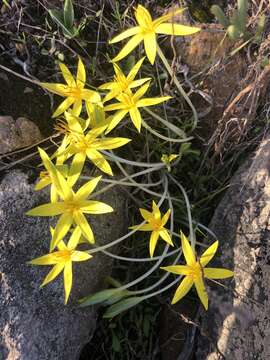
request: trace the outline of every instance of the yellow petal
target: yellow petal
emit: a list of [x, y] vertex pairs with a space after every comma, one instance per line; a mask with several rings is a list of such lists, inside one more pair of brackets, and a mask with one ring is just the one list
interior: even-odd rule
[[140, 33], [140, 28], [137, 26], [126, 30], [109, 41], [109, 45], [110, 44], [116, 43], [125, 39], [131, 36], [138, 34], [139, 31]]
[[58, 221], [54, 231], [50, 246], [50, 251], [52, 251], [57, 245], [65, 236], [69, 230], [73, 222], [73, 219], [71, 213], [62, 214]]
[[99, 176], [92, 179], [86, 183], [77, 191], [75, 195], [74, 200], [79, 201], [85, 200], [94, 190], [102, 177], [103, 176]]
[[64, 280], [65, 298], [65, 305], [67, 302], [71, 291], [72, 285], [72, 263], [70, 260], [69, 262], [65, 264], [64, 271]]
[[92, 147], [97, 150], [104, 150], [115, 149], [125, 145], [132, 140], [127, 138], [115, 137], [117, 138], [109, 138], [99, 139], [96, 141], [92, 143]]
[[44, 178], [43, 178], [36, 184], [34, 189], [37, 191], [42, 189], [47, 186], [51, 184], [51, 179], [48, 177]]
[[167, 222], [169, 218], [171, 213], [171, 209], [168, 209], [168, 210], [162, 218], [162, 224], [161, 222], [162, 226], [166, 226], [165, 225]]
[[136, 107], [143, 107], [152, 106], [161, 103], [170, 99], [172, 98], [169, 96], [163, 96], [165, 97], [149, 98], [144, 98], [138, 101], [136, 105], [138, 106]]
[[157, 48], [156, 39], [156, 35], [153, 31], [153, 33], [148, 33], [148, 34], [144, 36], [144, 46], [147, 57], [150, 63], [153, 65], [155, 60]]
[[155, 30], [157, 34], [164, 34], [169, 35], [182, 36], [191, 35], [201, 30], [199, 29], [201, 28], [192, 27], [184, 25], [171, 23], [163, 23], [159, 25], [158, 25]]
[[137, 74], [140, 69], [143, 62], [145, 58], [144, 56], [143, 58], [142, 58], [133, 66], [128, 75], [127, 78], [128, 81], [133, 81], [135, 78]]
[[69, 97], [67, 98], [59, 105], [55, 111], [52, 116], [53, 118], [57, 117], [63, 113], [73, 104], [75, 100], [73, 98]]
[[174, 245], [168, 231], [165, 229], [163, 230], [159, 230], [159, 234], [163, 240], [169, 244], [169, 245], [174, 246]]
[[154, 252], [155, 248], [157, 243], [157, 241], [159, 237], [159, 232], [157, 231], [153, 231], [151, 234], [150, 238], [149, 247], [150, 256], [152, 259]]
[[140, 208], [139, 210], [141, 214], [144, 219], [144, 220], [148, 221], [153, 218], [153, 214], [150, 212], [144, 209], [142, 209]]
[[102, 171], [107, 174], [112, 176], [113, 174], [111, 167], [108, 161], [104, 158], [102, 154], [97, 151], [93, 149], [88, 149], [86, 152], [87, 156], [94, 164], [97, 167]]
[[85, 162], [86, 156], [85, 152], [82, 152], [75, 154], [72, 161], [68, 177], [67, 181], [69, 186], [71, 186], [71, 187], [75, 184], [79, 177], [81, 173]]
[[71, 257], [71, 260], [76, 262], [89, 260], [89, 259], [93, 257], [89, 254], [85, 252], [81, 251], [74, 251]]
[[182, 281], [176, 291], [172, 300], [172, 304], [174, 304], [183, 298], [190, 290], [193, 284], [193, 281], [191, 277], [186, 276]]
[[136, 102], [145, 94], [148, 89], [150, 85], [150, 82], [147, 83], [143, 85], [143, 86], [139, 88], [133, 96], [134, 101]]
[[122, 59], [128, 55], [134, 48], [136, 48], [139, 43], [143, 40], [143, 36], [139, 33], [139, 34], [134, 35], [127, 43], [118, 54], [118, 55], [111, 61], [116, 62]]
[[59, 261], [59, 257], [56, 257], [58, 256], [54, 254], [56, 253], [51, 253], [37, 258], [30, 261], [29, 262], [30, 264], [35, 265], [53, 265], [58, 263]]
[[125, 116], [128, 112], [127, 110], [118, 110], [115, 115], [113, 115], [109, 124], [105, 133], [106, 134], [107, 134], [118, 125], [118, 124]]
[[233, 271], [225, 269], [219, 268], [204, 268], [203, 271], [203, 273], [206, 278], [213, 279], [223, 279], [231, 277], [235, 276], [234, 275]]
[[197, 292], [200, 299], [202, 303], [206, 310], [208, 309], [208, 297], [203, 280], [201, 276], [195, 280], [194, 281]]
[[65, 263], [61, 263], [54, 265], [54, 266], [51, 270], [47, 275], [43, 281], [41, 285], [42, 287], [44, 286], [55, 279], [61, 272], [63, 269], [65, 265]]
[[137, 231], [153, 231], [153, 228], [151, 224], [146, 224], [142, 225], [138, 224], [139, 225], [135, 225], [128, 228], [131, 229], [137, 229]]
[[214, 256], [217, 250], [218, 246], [218, 241], [216, 241], [201, 255], [200, 259], [200, 263], [202, 267], [205, 267], [211, 260]]
[[181, 244], [183, 252], [187, 265], [191, 266], [195, 264], [196, 262], [196, 258], [194, 253], [188, 240], [185, 235], [181, 232], [180, 234], [181, 238]]
[[74, 219], [76, 223], [81, 229], [82, 232], [85, 237], [90, 243], [94, 243], [95, 242], [93, 233], [91, 228], [85, 217], [82, 212], [77, 211], [77, 212], [74, 213]]
[[110, 206], [102, 202], [97, 201], [93, 201], [89, 200], [90, 201], [86, 201], [84, 206], [81, 206], [80, 210], [84, 213], [91, 214], [101, 214], [113, 212], [113, 208]]
[[51, 92], [60, 96], [62, 96], [66, 97], [68, 86], [63, 84], [53, 83], [40, 83], [41, 86]]
[[147, 9], [141, 5], [138, 5], [135, 11], [135, 16], [136, 20], [140, 26], [144, 27], [143, 28], [148, 26], [151, 25], [152, 21], [152, 19], [151, 15]]
[[82, 234], [81, 230], [79, 226], [76, 226], [71, 235], [67, 245], [68, 249], [70, 249], [71, 250], [76, 248], [79, 242], [80, 238]]
[[75, 81], [70, 71], [65, 64], [60, 62], [59, 65], [60, 69], [65, 80], [70, 87], [76, 86], [75, 85]]
[[97, 102], [97, 104], [101, 102], [101, 98], [99, 93], [96, 91], [91, 90], [87, 89], [83, 89], [82, 91], [81, 89], [81, 98], [85, 100], [85, 101], [89, 101], [96, 104]]
[[165, 22], [166, 21], [167, 21], [177, 15], [181, 13], [185, 10], [185, 8], [182, 8], [178, 9], [174, 9], [170, 12], [163, 16], [159, 17], [160, 18], [155, 19], [153, 23], [154, 23], [155, 28], [160, 24]]
[[147, 82], [151, 81], [151, 78], [143, 78], [141, 79], [135, 80], [130, 83], [129, 88], [130, 89], [141, 86]]
[[160, 268], [162, 269], [169, 272], [176, 274], [183, 275], [188, 275], [190, 272], [190, 267], [189, 267], [185, 265], [170, 265], [172, 266], [162, 267]]
[[44, 204], [37, 207], [28, 211], [26, 214], [26, 215], [35, 216], [55, 216], [60, 214], [64, 212], [65, 210], [65, 204], [62, 202], [57, 202], [57, 203], [50, 204], [52, 203], [46, 204]]
[[138, 131], [139, 133], [141, 129], [142, 118], [141, 117], [140, 111], [135, 107], [134, 107], [130, 109], [129, 112], [131, 119], [134, 125]]
[[125, 104], [119, 103], [114, 103], [116, 104], [111, 104], [104, 107], [104, 110], [107, 111], [111, 111], [120, 110], [124, 108], [125, 106]]
[[153, 215], [156, 220], [160, 220], [161, 219], [161, 215], [160, 210], [158, 206], [155, 202], [156, 201], [152, 201], [152, 209]]
[[78, 100], [76, 100], [73, 105], [72, 112], [73, 115], [78, 117], [81, 113], [82, 109], [82, 100], [80, 99]]
[[58, 202], [59, 198], [58, 193], [57, 193], [55, 185], [52, 184], [51, 186], [50, 197], [51, 203], [55, 203]]
[[86, 73], [84, 65], [80, 57], [79, 58], [78, 62], [77, 73], [76, 82], [78, 87], [82, 89], [84, 87], [86, 80]]

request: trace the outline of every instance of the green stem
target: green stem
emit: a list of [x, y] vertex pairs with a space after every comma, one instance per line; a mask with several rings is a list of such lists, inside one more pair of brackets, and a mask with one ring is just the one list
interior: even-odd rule
[[166, 69], [171, 77], [179, 92], [184, 98], [190, 107], [193, 113], [194, 119], [194, 123], [192, 127], [192, 131], [193, 130], [196, 128], [198, 121], [198, 116], [197, 112], [190, 99], [186, 93], [175, 75], [172, 70], [164, 54], [160, 48], [158, 44], [157, 46], [157, 52]]

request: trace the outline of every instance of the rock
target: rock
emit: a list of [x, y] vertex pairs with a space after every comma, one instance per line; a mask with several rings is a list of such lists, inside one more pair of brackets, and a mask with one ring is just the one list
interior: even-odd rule
[[221, 353], [225, 359], [249, 360], [258, 359], [265, 360], [270, 358], [270, 268], [269, 264], [270, 256], [269, 246], [270, 234], [269, 216], [270, 212], [270, 135], [261, 144], [255, 154], [237, 172], [231, 182], [231, 186], [218, 207], [211, 222], [210, 228], [214, 231], [220, 241], [219, 253], [221, 254], [220, 265], [234, 270], [235, 274], [234, 282], [226, 288], [213, 284], [209, 290], [210, 305], [208, 312], [204, 313], [202, 321], [201, 336], [199, 340], [197, 355], [198, 359], [216, 360], [222, 358]]
[[10, 116], [0, 116], [0, 154], [4, 154], [15, 150], [21, 148], [29, 146], [34, 144], [40, 141], [42, 137], [38, 127], [31, 121], [23, 117], [19, 117], [16, 121]]
[[[42, 280], [50, 268], [27, 265], [27, 261], [48, 252], [50, 218], [25, 216], [25, 212], [36, 206], [49, 201], [48, 191], [33, 191], [34, 185], [28, 182], [28, 176], [18, 171], [13, 171], [5, 177], [0, 185], [0, 270], [0, 349], [1, 359], [12, 360], [71, 360], [79, 358], [80, 350], [90, 339], [95, 329], [97, 310], [92, 307], [82, 309], [77, 307], [77, 299], [99, 290], [103, 284], [104, 277], [109, 275], [112, 265], [112, 259], [100, 253], [95, 254], [91, 260], [73, 265], [73, 286], [68, 305], [64, 305], [63, 285], [62, 275], [44, 288], [39, 288]], [[91, 224], [96, 235], [96, 240], [98, 244], [106, 243], [122, 235], [125, 223], [125, 198], [118, 190], [111, 190], [100, 196], [102, 201], [108, 203], [115, 209], [114, 213], [91, 217]]]

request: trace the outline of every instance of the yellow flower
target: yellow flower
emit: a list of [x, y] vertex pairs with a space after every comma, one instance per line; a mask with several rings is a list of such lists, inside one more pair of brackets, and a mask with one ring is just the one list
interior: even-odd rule
[[131, 119], [134, 125], [140, 133], [142, 118], [141, 120], [141, 115], [139, 109], [141, 107], [145, 107], [155, 105], [168, 100], [172, 97], [168, 96], [153, 98], [146, 98], [140, 99], [145, 94], [149, 87], [150, 81], [141, 87], [133, 95], [131, 92], [123, 93], [117, 97], [118, 103], [108, 105], [104, 107], [104, 111], [111, 111], [118, 110], [111, 118], [111, 122], [110, 122], [106, 131], [106, 134], [110, 132], [125, 116], [125, 115], [129, 113]]
[[[53, 165], [48, 158], [46, 161], [46, 165], [50, 170], [50, 175], [52, 182], [55, 186], [58, 193], [63, 201], [58, 201], [54, 203], [43, 204], [27, 212], [26, 214], [32, 216], [54, 216], [61, 215], [57, 223], [52, 239], [50, 251], [52, 251], [55, 247], [66, 234], [74, 223], [79, 226], [84, 237], [91, 243], [95, 242], [92, 230], [84, 214], [102, 214], [114, 211], [112, 207], [102, 202], [90, 200], [86, 199], [94, 190], [101, 178], [101, 176], [95, 178], [89, 181], [85, 184], [75, 193], [64, 178]], [[44, 152], [43, 154], [44, 158], [48, 155]]]
[[[81, 231], [79, 227], [76, 227], [73, 232], [66, 246], [63, 240], [59, 242], [57, 246], [58, 247], [58, 251], [39, 257], [30, 261], [29, 263], [35, 265], [54, 265], [50, 272], [46, 276], [41, 286], [45, 285], [52, 281], [63, 271], [64, 277], [65, 300], [65, 304], [67, 303], [70, 293], [72, 286], [72, 262], [86, 261], [92, 257], [91, 255], [83, 251], [79, 251], [75, 250], [77, 244], [81, 235]], [[51, 234], [55, 233], [51, 227]]]
[[181, 243], [184, 256], [186, 261], [186, 265], [174, 265], [161, 268], [175, 274], [183, 275], [185, 276], [176, 291], [171, 304], [174, 304], [184, 297], [190, 290], [193, 285], [194, 284], [199, 297], [202, 303], [206, 310], [208, 309], [208, 296], [205, 288], [204, 279], [223, 279], [228, 278], [233, 276], [233, 272], [229, 270], [220, 268], [204, 268], [210, 261], [214, 256], [218, 247], [218, 241], [212, 244], [202, 255], [198, 260], [195, 254], [191, 247], [189, 242], [183, 233], [181, 233]]
[[175, 160], [175, 159], [179, 157], [179, 154], [174, 154], [166, 155], [168, 154], [163, 154], [161, 158], [161, 160], [167, 167], [168, 171], [172, 170], [171, 169], [171, 167], [170, 163]]
[[146, 54], [151, 64], [153, 65], [155, 60], [157, 49], [156, 36], [157, 34], [174, 35], [184, 36], [193, 34], [201, 30], [199, 28], [182, 25], [181, 24], [167, 23], [166, 21], [170, 20], [175, 15], [181, 13], [185, 9], [180, 9], [171, 12], [155, 20], [153, 20], [147, 9], [139, 4], [135, 11], [135, 17], [138, 25], [127, 30], [115, 37], [110, 42], [110, 44], [116, 43], [122, 40], [132, 36], [132, 37], [113, 60], [116, 62], [122, 59], [130, 53], [133, 49], [137, 47], [140, 42], [144, 40], [144, 46]]
[[74, 156], [71, 165], [67, 181], [70, 186], [74, 185], [81, 173], [86, 159], [87, 158], [97, 166], [102, 171], [110, 175], [113, 175], [111, 167], [108, 162], [98, 150], [108, 150], [117, 148], [126, 144], [131, 140], [127, 138], [115, 137], [117, 138], [98, 138], [105, 130], [107, 126], [96, 127], [92, 129], [85, 134], [84, 132], [85, 128], [82, 127], [78, 118], [67, 112], [66, 111], [65, 116], [67, 123], [67, 127], [62, 122], [63, 129], [66, 133], [66, 139], [67, 147], [64, 153], [68, 154], [68, 156]]
[[143, 58], [137, 62], [126, 77], [120, 68], [117, 64], [113, 63], [115, 74], [114, 80], [113, 82], [109, 82], [104, 84], [99, 87], [101, 89], [107, 89], [111, 91], [106, 95], [106, 96], [102, 102], [106, 102], [116, 97], [122, 93], [132, 88], [134, 88], [142, 85], [147, 81], [151, 80], [150, 78], [146, 78], [135, 80], [134, 80], [144, 60], [144, 58]]
[[67, 67], [62, 63], [59, 64], [60, 69], [65, 80], [67, 84], [53, 83], [41, 83], [41, 86], [53, 93], [66, 98], [58, 107], [53, 114], [52, 117], [57, 117], [73, 105], [73, 115], [79, 116], [81, 112], [82, 108], [82, 102], [83, 100], [90, 103], [99, 103], [101, 100], [99, 93], [88, 89], [84, 89], [86, 81], [86, 75], [85, 68], [80, 58], [79, 57], [77, 72], [76, 81], [73, 77], [71, 73]]
[[86, 108], [88, 116], [89, 123], [89, 127], [92, 128], [108, 125], [110, 122], [110, 117], [106, 117], [106, 115], [102, 103], [89, 106], [89, 103], [86, 103]]
[[167, 229], [164, 227], [168, 220], [171, 212], [170, 208], [162, 218], [159, 208], [153, 200], [152, 205], [152, 213], [144, 209], [139, 209], [142, 216], [147, 222], [147, 224], [141, 225], [136, 225], [129, 228], [132, 229], [136, 229], [140, 231], [151, 231], [150, 241], [149, 245], [150, 257], [154, 257], [153, 256], [157, 241], [160, 237], [171, 246], [174, 246], [171, 238]]

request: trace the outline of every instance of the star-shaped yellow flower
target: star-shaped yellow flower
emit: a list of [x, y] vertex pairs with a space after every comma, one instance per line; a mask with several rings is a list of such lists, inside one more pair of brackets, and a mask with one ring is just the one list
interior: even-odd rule
[[129, 228], [132, 229], [136, 229], [140, 231], [151, 231], [151, 233], [149, 245], [150, 257], [153, 257], [154, 252], [157, 242], [160, 237], [171, 246], [174, 246], [168, 230], [164, 227], [168, 220], [171, 212], [170, 208], [162, 218], [159, 208], [153, 200], [152, 205], [152, 213], [146, 210], [141, 208], [139, 209], [142, 216], [147, 222], [147, 224], [141, 225], [136, 225]]
[[87, 199], [96, 187], [100, 180], [101, 176], [95, 178], [89, 181], [85, 184], [75, 193], [74, 192], [62, 175], [51, 162], [45, 151], [40, 149], [44, 159], [46, 159], [46, 169], [49, 171], [50, 177], [58, 193], [63, 201], [59, 201], [52, 203], [44, 204], [30, 210], [25, 214], [32, 216], [54, 216], [61, 215], [58, 221], [54, 231], [50, 250], [52, 251], [55, 247], [65, 236], [73, 224], [74, 223], [79, 226], [84, 237], [91, 243], [95, 242], [92, 230], [84, 214], [102, 214], [114, 211], [112, 207], [102, 202]]
[[[81, 235], [81, 231], [79, 227], [76, 227], [71, 235], [70, 239], [66, 245], [62, 239], [57, 245], [58, 251], [39, 257], [30, 261], [29, 263], [35, 265], [53, 265], [53, 267], [47, 275], [41, 285], [42, 287], [52, 281], [63, 271], [64, 277], [65, 301], [65, 305], [67, 302], [71, 291], [72, 285], [72, 262], [76, 262], [85, 261], [93, 257], [85, 251], [81, 251], [75, 250], [77, 244]], [[52, 228], [51, 229], [52, 236], [54, 232]]]
[[86, 75], [85, 68], [80, 58], [79, 57], [77, 72], [76, 81], [74, 78], [68, 68], [62, 63], [59, 64], [60, 69], [65, 80], [67, 84], [53, 83], [41, 83], [40, 85], [51, 92], [66, 98], [58, 107], [53, 114], [52, 117], [57, 117], [73, 105], [73, 115], [79, 116], [81, 112], [82, 108], [82, 102], [83, 100], [90, 103], [100, 103], [101, 101], [100, 95], [95, 91], [84, 88], [86, 81]]
[[206, 310], [208, 309], [208, 296], [205, 288], [204, 279], [223, 279], [231, 277], [234, 275], [232, 271], [226, 269], [218, 268], [205, 268], [206, 266], [214, 256], [218, 247], [218, 241], [212, 244], [202, 255], [198, 260], [188, 240], [182, 232], [181, 234], [181, 243], [184, 256], [186, 261], [186, 265], [175, 265], [164, 267], [162, 269], [175, 274], [184, 275], [184, 277], [176, 291], [171, 304], [174, 304], [184, 297], [190, 290], [193, 285], [194, 284], [199, 297], [202, 303]]
[[83, 168], [86, 158], [87, 158], [92, 162], [102, 171], [110, 175], [113, 175], [111, 167], [108, 162], [98, 150], [109, 150], [117, 148], [126, 144], [131, 140], [127, 138], [116, 137], [114, 138], [99, 138], [100, 135], [103, 134], [107, 126], [96, 127], [85, 133], [85, 127], [80, 124], [85, 124], [85, 121], [67, 112], [66, 111], [65, 118], [68, 124], [61, 123], [63, 131], [66, 133], [66, 142], [67, 146], [65, 151], [61, 153], [70, 156], [74, 156], [71, 165], [67, 181], [70, 186], [73, 186], [79, 177]]
[[104, 103], [116, 97], [129, 89], [137, 87], [142, 85], [147, 81], [152, 80], [149, 78], [144, 78], [136, 80], [134, 80], [144, 60], [144, 58], [143, 58], [137, 62], [133, 67], [127, 76], [125, 76], [125, 75], [117, 64], [113, 63], [115, 73], [114, 80], [115, 81], [109, 82], [104, 84], [99, 87], [101, 89], [110, 90], [110, 91], [105, 97], [103, 101]]
[[156, 36], [157, 34], [174, 35], [184, 36], [193, 34], [201, 30], [199, 28], [182, 25], [180, 24], [168, 23], [166, 22], [175, 16], [185, 10], [184, 9], [180, 9], [171, 12], [155, 20], [153, 20], [147, 9], [141, 5], [139, 5], [135, 10], [135, 17], [138, 25], [127, 30], [115, 37], [110, 42], [110, 44], [116, 43], [122, 40], [132, 36], [132, 37], [113, 60], [116, 62], [122, 59], [130, 53], [133, 49], [137, 47], [140, 42], [144, 40], [144, 46], [146, 54], [151, 64], [153, 65], [155, 60], [157, 49]]
[[133, 95], [131, 91], [125, 93], [121, 93], [117, 98], [120, 103], [111, 104], [104, 107], [104, 111], [110, 111], [119, 110], [111, 117], [111, 121], [107, 127], [106, 134], [110, 132], [125, 116], [125, 115], [129, 113], [131, 120], [136, 128], [140, 133], [142, 118], [139, 109], [141, 107], [145, 107], [155, 105], [168, 100], [172, 97], [168, 96], [153, 98], [145, 98], [141, 99], [148, 89], [150, 84], [150, 81], [138, 89]]

